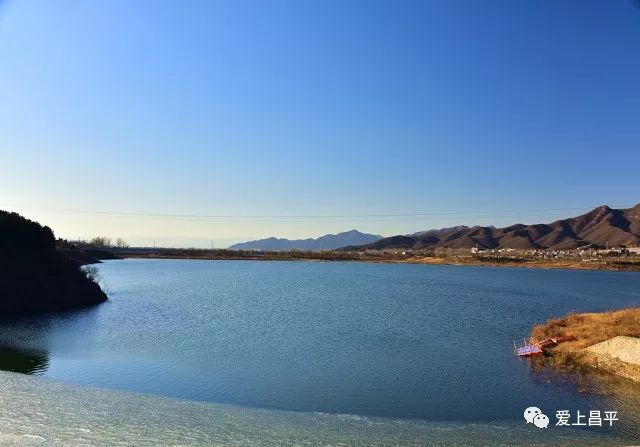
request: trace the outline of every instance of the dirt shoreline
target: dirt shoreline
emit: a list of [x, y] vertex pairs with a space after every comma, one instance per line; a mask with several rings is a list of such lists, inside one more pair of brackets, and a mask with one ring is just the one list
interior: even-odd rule
[[586, 270], [621, 271], [640, 271], [640, 258], [629, 261], [608, 260], [585, 262], [578, 260], [539, 260], [498, 258], [494, 259], [486, 258], [472, 258], [418, 257], [407, 258], [389, 257], [345, 256], [309, 255], [294, 256], [283, 254], [282, 256], [274, 255], [209, 255], [197, 256], [178, 254], [147, 254], [123, 253], [119, 255], [126, 258], [161, 259], [226, 260], [291, 261], [357, 262], [378, 263], [404, 264], [441, 265], [470, 266], [513, 267], [537, 269], [563, 269]]

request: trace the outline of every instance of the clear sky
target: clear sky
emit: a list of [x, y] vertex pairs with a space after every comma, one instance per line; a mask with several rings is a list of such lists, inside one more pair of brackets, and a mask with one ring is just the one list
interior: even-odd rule
[[632, 0], [558, 0], [322, 1], [0, 0], [0, 208], [15, 210], [51, 226], [59, 237], [121, 236], [136, 244], [207, 245], [212, 238], [221, 247], [234, 240], [269, 236], [306, 237], [352, 229], [389, 235], [459, 224], [504, 224], [546, 222], [580, 213], [601, 204], [620, 206], [640, 203], [640, 6]]

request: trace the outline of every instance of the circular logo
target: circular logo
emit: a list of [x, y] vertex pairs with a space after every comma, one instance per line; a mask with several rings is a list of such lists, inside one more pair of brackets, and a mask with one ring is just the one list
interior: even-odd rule
[[534, 418], [538, 415], [542, 414], [542, 411], [537, 407], [528, 407], [524, 412], [524, 419], [525, 419], [527, 423], [533, 423]]

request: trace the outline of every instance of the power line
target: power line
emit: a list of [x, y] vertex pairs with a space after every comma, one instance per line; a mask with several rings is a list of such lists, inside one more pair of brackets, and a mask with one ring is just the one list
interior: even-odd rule
[[[50, 209], [49, 211], [64, 213], [129, 218], [162, 219], [170, 219], [201, 222], [231, 223], [241, 221], [252, 223], [292, 223], [309, 221], [324, 222], [330, 222], [345, 219], [375, 221], [393, 221], [397, 218], [410, 221], [421, 220], [425, 218], [434, 219], [469, 218], [483, 216], [510, 218], [522, 218], [516, 214], [585, 210], [585, 207], [566, 207], [564, 208], [509, 209], [484, 210], [480, 211], [458, 211], [411, 213], [376, 213], [354, 214], [297, 215], [289, 214], [254, 215], [228, 214], [185, 214], [128, 212], [80, 209]], [[630, 208], [635, 205], [625, 205], [612, 207], [620, 209]]]

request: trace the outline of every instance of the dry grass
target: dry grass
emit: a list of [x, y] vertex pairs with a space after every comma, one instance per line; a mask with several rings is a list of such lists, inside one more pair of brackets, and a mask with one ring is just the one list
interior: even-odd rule
[[562, 343], [553, 350], [573, 350], [585, 348], [620, 335], [636, 337], [640, 337], [640, 308], [631, 308], [618, 311], [599, 313], [587, 313], [577, 314], [573, 313], [563, 318], [551, 319], [544, 324], [535, 326], [532, 333], [533, 339], [538, 340], [565, 335], [572, 335], [576, 337], [577, 341]]
[[546, 351], [548, 355], [546, 359], [551, 366], [571, 370], [580, 370], [597, 367], [613, 370], [620, 368], [619, 362], [610, 362], [604, 363], [592, 354], [586, 352], [585, 348], [610, 339], [617, 336], [625, 336], [640, 337], [640, 308], [631, 308], [618, 311], [594, 313], [570, 314], [564, 318], [550, 319], [546, 323], [534, 327], [532, 336], [536, 341], [566, 335], [572, 335], [576, 337], [576, 341], [562, 343]]

